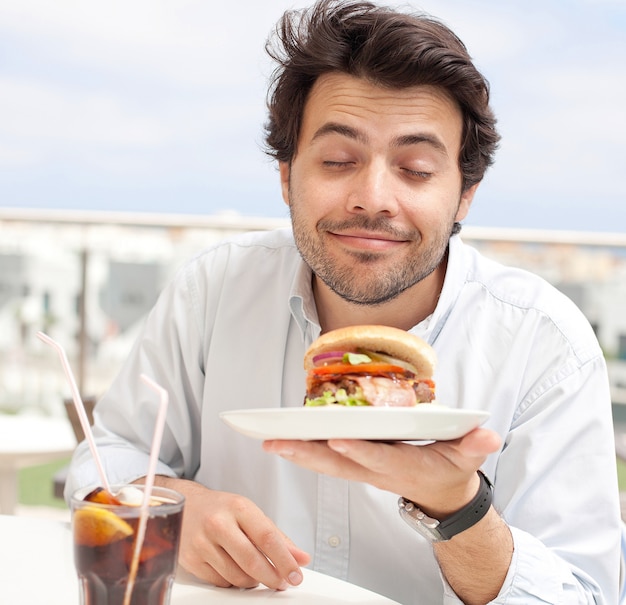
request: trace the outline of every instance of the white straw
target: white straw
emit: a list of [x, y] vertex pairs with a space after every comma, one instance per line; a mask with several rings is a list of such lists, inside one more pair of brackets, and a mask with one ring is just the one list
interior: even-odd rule
[[96, 465], [100, 478], [103, 487], [110, 493], [111, 491], [102, 463], [97, 450], [88, 417], [85, 410], [84, 405], [66, 354], [62, 346], [41, 331], [36, 334], [41, 340], [55, 348], [58, 353], [67, 378], [69, 382], [73, 400], [76, 411]]
[[151, 448], [148, 471], [146, 476], [144, 493], [143, 506], [147, 508], [149, 504], [157, 466], [162, 438], [168, 406], [168, 394], [166, 390], [144, 374], [141, 374], [141, 379], [149, 386], [159, 394], [160, 402]]
[[130, 568], [128, 581], [125, 592], [123, 605], [129, 605], [138, 569], [140, 555], [144, 540], [147, 525], [150, 501], [154, 482], [168, 405], [168, 394], [166, 390], [144, 374], [141, 374], [140, 378], [160, 395], [160, 402], [151, 448], [148, 471], [145, 480], [143, 498], [135, 543]]

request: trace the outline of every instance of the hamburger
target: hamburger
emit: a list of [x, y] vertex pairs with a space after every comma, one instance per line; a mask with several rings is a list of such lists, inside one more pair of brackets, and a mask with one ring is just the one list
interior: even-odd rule
[[435, 396], [435, 384], [432, 379], [437, 358], [431, 346], [420, 338], [400, 329], [379, 325], [358, 325], [339, 329], [325, 333], [312, 343], [304, 356], [304, 367], [307, 372], [305, 406], [341, 405], [346, 406], [414, 406], [418, 404], [434, 402]]

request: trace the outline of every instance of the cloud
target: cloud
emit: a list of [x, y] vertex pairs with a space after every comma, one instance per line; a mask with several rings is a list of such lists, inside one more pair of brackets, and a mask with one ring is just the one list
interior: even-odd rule
[[[492, 95], [503, 138], [496, 164], [490, 173], [488, 190], [507, 200], [519, 195], [535, 196], [545, 205], [553, 204], [563, 206], [578, 204], [581, 215], [608, 200], [614, 203], [626, 194], [626, 183], [619, 177], [626, 157], [622, 143], [626, 137], [626, 113], [623, 109], [623, 100], [626, 96], [626, 79], [623, 66], [626, 60], [626, 39], [624, 35], [624, 19], [609, 19], [608, 14], [579, 1], [564, 6], [556, 2], [547, 2], [540, 9], [512, 10], [500, 25], [506, 33], [516, 28], [526, 41], [523, 47], [509, 46], [506, 56], [497, 48], [490, 54], [489, 65], [492, 77]], [[500, 16], [505, 16], [508, 5], [501, 7]]]
[[[264, 40], [283, 11], [292, 6], [291, 0], [241, 0], [237, 4], [199, 0], [118, 0], [97, 4], [75, 0], [0, 0], [0, 113], [11, 118], [0, 121], [0, 167], [37, 167], [39, 180], [26, 170], [11, 171], [10, 181], [0, 176], [0, 196], [4, 201], [17, 193], [27, 199], [55, 200], [75, 194], [76, 173], [80, 173], [81, 196], [106, 184], [116, 190], [117, 202], [133, 207], [139, 188], [151, 192], [145, 199], [156, 200], [158, 191], [184, 191], [178, 208], [167, 206], [174, 193], [168, 195], [162, 210], [212, 211], [207, 192], [219, 192], [221, 208], [232, 191], [229, 202], [263, 215], [264, 209], [251, 203], [256, 191], [276, 191], [277, 177], [259, 148], [265, 116], [265, 88], [271, 67], [263, 51]], [[547, 0], [541, 3], [450, 0], [416, 0], [412, 5], [439, 17], [461, 36], [478, 65], [491, 82], [493, 101], [504, 137], [501, 152], [483, 190], [489, 198], [510, 199], [517, 195], [549, 197], [561, 206], [574, 196], [603, 195], [606, 199], [625, 194], [621, 176], [626, 125], [622, 104], [626, 94], [623, 67], [626, 61], [624, 0]], [[46, 175], [58, 171], [71, 177], [51, 180]], [[309, 6], [309, 0], [301, 0], [293, 6]]]
[[56, 142], [60, 140], [83, 143], [87, 142], [107, 145], [136, 146], [161, 145], [169, 139], [167, 129], [153, 119], [142, 114], [130, 112], [120, 99], [112, 95], [56, 88], [33, 81], [0, 77], [0, 115], [11, 116], [11, 120], [3, 120], [0, 130], [5, 136]]
[[0, 31], [11, 32], [70, 64], [118, 73], [136, 73], [140, 79], [165, 81], [169, 84], [205, 88], [216, 79], [222, 84], [250, 86], [250, 79], [259, 77], [259, 64], [254, 58], [261, 55], [265, 37], [273, 21], [272, 6], [276, 8], [277, 18], [287, 3], [273, 0], [260, 3], [248, 1], [241, 4], [235, 13], [231, 4], [222, 2], [159, 0], [118, 0], [97, 4], [72, 0], [57, 0], [51, 3], [46, 0], [0, 0]]
[[20, 145], [8, 143], [5, 142], [0, 145], [0, 166], [9, 169], [22, 168], [36, 163], [39, 158], [37, 154], [35, 154], [33, 149], [21, 147]]

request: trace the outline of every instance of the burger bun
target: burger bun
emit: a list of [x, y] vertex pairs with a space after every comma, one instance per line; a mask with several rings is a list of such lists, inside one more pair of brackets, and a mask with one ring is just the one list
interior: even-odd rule
[[327, 332], [314, 341], [307, 351], [304, 358], [304, 367], [308, 372], [315, 366], [313, 359], [320, 354], [337, 351], [352, 352], [363, 350], [381, 353], [409, 363], [417, 369], [417, 378], [432, 378], [436, 364], [436, 354], [430, 345], [422, 339], [406, 331], [400, 329], [382, 325], [356, 325], [342, 328]]

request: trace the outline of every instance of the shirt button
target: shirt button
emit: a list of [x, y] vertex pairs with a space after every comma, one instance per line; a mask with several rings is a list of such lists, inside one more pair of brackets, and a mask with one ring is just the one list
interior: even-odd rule
[[335, 548], [339, 546], [341, 542], [341, 540], [339, 536], [333, 535], [328, 538], [328, 543], [331, 547]]

